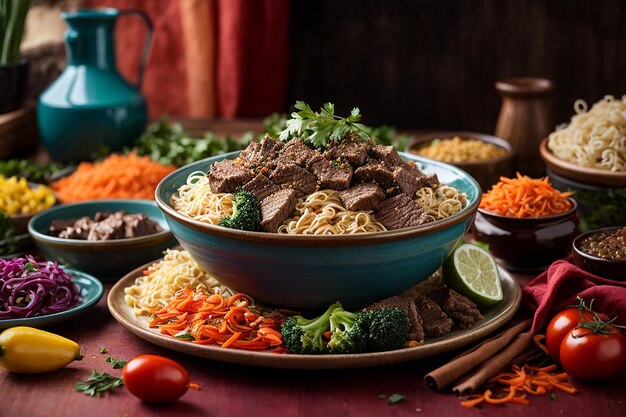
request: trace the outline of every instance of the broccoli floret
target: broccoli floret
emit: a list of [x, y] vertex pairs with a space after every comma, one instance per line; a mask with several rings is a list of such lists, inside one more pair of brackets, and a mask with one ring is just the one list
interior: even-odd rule
[[362, 312], [355, 313], [338, 308], [330, 315], [330, 330], [332, 334], [327, 346], [330, 353], [340, 354], [349, 353], [357, 353], [364, 352], [366, 349], [368, 334], [367, 334], [370, 318], [369, 314]]
[[398, 308], [386, 307], [378, 310], [371, 310], [366, 313], [370, 316], [368, 341], [367, 345], [369, 351], [384, 351], [398, 349], [402, 347], [406, 338], [408, 331], [407, 316], [406, 312]]
[[324, 332], [328, 331], [330, 327], [330, 316], [335, 309], [342, 307], [338, 302], [333, 304], [319, 317], [312, 319], [306, 319], [300, 315], [288, 317], [282, 326], [281, 332], [285, 346], [291, 353], [306, 354], [313, 354], [324, 353], [326, 349], [323, 338]]
[[233, 214], [230, 216], [225, 216], [221, 218], [219, 225], [230, 228], [235, 229], [253, 231], [258, 231], [260, 228], [261, 218], [258, 198], [253, 194], [245, 190], [239, 190], [234, 193], [233, 208]]

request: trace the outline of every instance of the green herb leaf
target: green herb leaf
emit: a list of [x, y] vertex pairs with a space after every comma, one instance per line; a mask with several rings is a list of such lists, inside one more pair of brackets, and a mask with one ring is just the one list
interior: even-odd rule
[[192, 335], [186, 332], [182, 332], [180, 333], [179, 333], [174, 336], [175, 338], [187, 340], [194, 341], [195, 339]]
[[99, 349], [99, 353], [101, 354], [105, 354], [108, 353], [106, 348], [104, 347], [100, 347]]
[[406, 396], [401, 394], [395, 393], [388, 397], [388, 404], [396, 404], [402, 402], [406, 400]]
[[34, 272], [38, 270], [38, 268], [36, 266], [29, 262], [27, 262], [24, 264], [24, 268], [29, 271]]
[[279, 139], [286, 142], [292, 138], [297, 137], [317, 148], [322, 148], [327, 146], [332, 142], [339, 142], [345, 138], [348, 133], [355, 132], [362, 140], [369, 140], [370, 136], [363, 125], [359, 123], [361, 117], [359, 108], [353, 108], [349, 117], [345, 118], [335, 115], [335, 107], [333, 103], [325, 103], [321, 108], [319, 113], [313, 111], [308, 104], [298, 100], [294, 106], [297, 111], [291, 113], [291, 119], [286, 120], [284, 129], [280, 134]]
[[123, 368], [127, 363], [127, 361], [119, 360], [112, 357], [107, 357], [105, 361], [109, 363], [110, 363], [112, 368], [115, 369]]
[[555, 394], [554, 392], [550, 394], [550, 400], [555, 401], [557, 400], [557, 397], [556, 392]]
[[77, 381], [74, 387], [75, 391], [81, 392], [88, 396], [99, 397], [104, 393], [112, 390], [122, 385], [123, 385], [123, 379], [115, 377], [107, 373], [101, 373], [94, 369], [93, 369], [88, 379], [84, 381], [82, 380]]

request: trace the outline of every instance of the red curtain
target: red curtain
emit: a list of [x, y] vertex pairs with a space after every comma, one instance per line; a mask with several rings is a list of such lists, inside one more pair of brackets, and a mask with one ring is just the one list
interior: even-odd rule
[[[151, 17], [154, 27], [153, 47], [145, 71], [142, 91], [147, 96], [151, 117], [157, 117], [163, 114], [202, 117], [262, 117], [274, 111], [284, 111], [289, 57], [289, 0], [87, 0], [87, 7], [113, 7], [121, 9], [141, 9]], [[118, 66], [123, 75], [135, 80], [145, 32], [139, 19], [123, 18], [116, 28]]]

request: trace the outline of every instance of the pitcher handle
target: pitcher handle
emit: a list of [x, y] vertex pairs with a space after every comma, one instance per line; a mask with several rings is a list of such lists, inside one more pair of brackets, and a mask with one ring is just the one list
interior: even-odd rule
[[137, 88], [141, 88], [145, 66], [151, 47], [151, 43], [153, 28], [152, 22], [148, 14], [140, 10], [120, 10], [117, 16], [130, 15], [135, 15], [142, 19], [146, 27], [147, 32], [142, 55], [139, 66], [139, 71], [136, 86]]

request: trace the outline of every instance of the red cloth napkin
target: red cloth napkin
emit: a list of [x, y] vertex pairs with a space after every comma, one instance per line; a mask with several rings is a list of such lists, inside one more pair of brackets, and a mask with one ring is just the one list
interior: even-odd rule
[[599, 277], [583, 270], [565, 259], [556, 261], [546, 270], [523, 288], [523, 304], [529, 311], [534, 312], [534, 318], [531, 333], [534, 334], [540, 330], [551, 311], [555, 313], [568, 306], [578, 304], [576, 297], [581, 296], [587, 304], [593, 299], [593, 309], [610, 319], [617, 317], [616, 324], [626, 325], [626, 282], [615, 281]]

